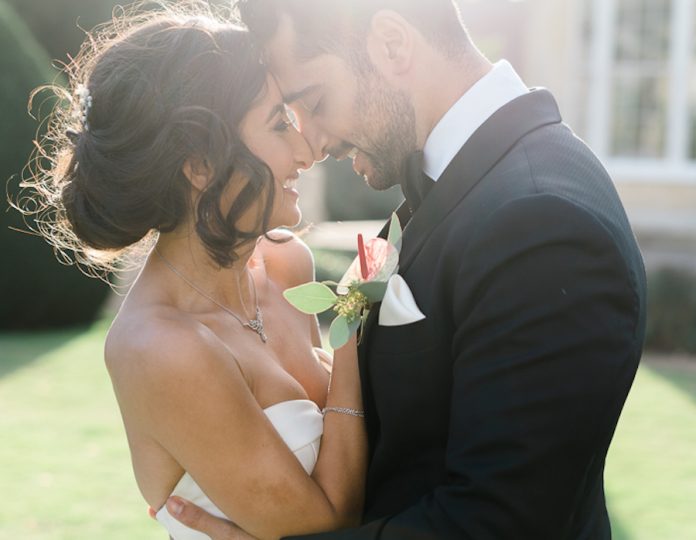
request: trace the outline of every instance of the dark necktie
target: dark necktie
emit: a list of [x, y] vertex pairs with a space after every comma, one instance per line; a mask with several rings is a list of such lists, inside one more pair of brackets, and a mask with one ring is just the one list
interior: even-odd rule
[[434, 184], [433, 180], [426, 176], [423, 172], [423, 161], [424, 159], [422, 151], [418, 151], [411, 154], [406, 160], [404, 170], [404, 174], [401, 182], [402, 190], [411, 213], [415, 213], [418, 208]]

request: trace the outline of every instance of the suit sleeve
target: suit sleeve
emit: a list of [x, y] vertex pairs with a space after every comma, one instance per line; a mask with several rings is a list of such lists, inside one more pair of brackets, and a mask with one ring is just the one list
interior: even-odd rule
[[314, 538], [402, 540], [419, 539], [563, 539], [584, 492], [601, 488], [601, 473], [607, 448], [636, 370], [642, 344], [638, 282], [609, 231], [587, 211], [561, 198], [542, 195], [518, 200], [495, 212], [467, 247], [461, 248], [451, 285], [453, 380], [447, 460], [448, 484], [439, 486], [405, 511], [359, 528], [318, 536]]

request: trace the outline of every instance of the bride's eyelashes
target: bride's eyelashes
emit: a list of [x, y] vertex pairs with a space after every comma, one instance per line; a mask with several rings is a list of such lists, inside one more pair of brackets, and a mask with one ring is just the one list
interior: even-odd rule
[[289, 120], [281, 119], [278, 124], [274, 127], [274, 130], [278, 132], [287, 132], [292, 125], [293, 125]]
[[296, 124], [290, 116], [286, 113], [282, 114], [278, 122], [274, 127], [274, 130], [281, 133], [286, 132], [292, 127], [296, 127]]

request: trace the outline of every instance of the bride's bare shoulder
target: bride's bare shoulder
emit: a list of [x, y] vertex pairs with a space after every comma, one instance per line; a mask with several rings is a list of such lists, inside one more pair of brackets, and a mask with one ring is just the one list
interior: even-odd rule
[[291, 287], [312, 281], [315, 276], [314, 258], [310, 249], [304, 241], [292, 232], [280, 229], [276, 229], [267, 234], [274, 241], [263, 239], [259, 242], [257, 249], [263, 257], [264, 263], [269, 276], [276, 281], [280, 282], [287, 287]]
[[[109, 330], [105, 343], [104, 356], [107, 367], [115, 382], [122, 377], [145, 377], [152, 372], [156, 372], [158, 376], [165, 372], [171, 373], [181, 370], [189, 370], [193, 364], [200, 368], [207, 360], [219, 354], [220, 344], [216, 336], [204, 325], [194, 319], [171, 308], [159, 306], [120, 312]], [[191, 358], [196, 358], [196, 362], [191, 362]]]

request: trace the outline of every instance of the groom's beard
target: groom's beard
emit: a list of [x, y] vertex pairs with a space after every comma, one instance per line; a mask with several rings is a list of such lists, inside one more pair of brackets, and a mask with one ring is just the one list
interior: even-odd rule
[[404, 163], [408, 156], [417, 149], [416, 123], [414, 106], [406, 93], [390, 88], [387, 82], [374, 73], [369, 75], [359, 77], [358, 90], [356, 101], [356, 110], [364, 120], [362, 124], [362, 137], [363, 143], [360, 147], [363, 153], [368, 156], [373, 170], [365, 179], [373, 189], [382, 191], [400, 183]]

